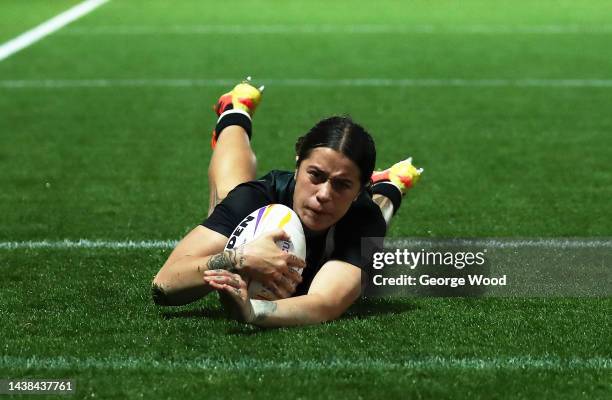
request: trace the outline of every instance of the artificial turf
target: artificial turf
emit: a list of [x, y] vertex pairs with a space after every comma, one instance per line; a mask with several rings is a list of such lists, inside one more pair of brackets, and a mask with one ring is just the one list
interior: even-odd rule
[[255, 397], [271, 396], [280, 391], [291, 397], [381, 396], [399, 397], [408, 394], [427, 397], [472, 398], [508, 397], [531, 398], [535, 397], [576, 398], [587, 392], [592, 399], [609, 392], [609, 311], [611, 299], [364, 299], [338, 321], [320, 326], [269, 330], [249, 327], [226, 319], [214, 296], [192, 305], [159, 310], [149, 299], [149, 281], [168, 250], [52, 250], [15, 250], [2, 254], [2, 264], [13, 267], [3, 274], [3, 305], [2, 310], [4, 353], [0, 365], [3, 376], [73, 377], [77, 382], [79, 396], [108, 398], [156, 393], [164, 397], [183, 397], [185, 388], [195, 397], [204, 392], [222, 398], [251, 392]]
[[1, 16], [2, 22], [0, 26], [0, 43], [10, 40], [17, 36], [73, 6], [79, 3], [79, 0], [56, 0], [52, 1], [40, 0], [28, 0], [27, 2], [17, 1], [3, 1], [1, 7]]
[[[612, 392], [609, 298], [490, 299], [428, 298], [363, 300], [338, 321], [314, 327], [262, 330], [227, 321], [214, 298], [176, 309], [157, 308], [150, 300], [149, 283], [171, 249], [10, 249], [6, 242], [77, 240], [177, 240], [206, 216], [208, 136], [215, 119], [209, 107], [228, 84], [155, 85], [159, 79], [220, 79], [230, 82], [251, 74], [268, 87], [254, 120], [254, 144], [260, 172], [293, 168], [293, 141], [321, 117], [346, 112], [370, 129], [377, 143], [379, 168], [410, 155], [426, 169], [421, 183], [409, 196], [388, 233], [394, 237], [610, 237], [612, 185], [611, 85], [466, 85], [347, 86], [332, 83], [337, 79], [609, 80], [612, 60], [608, 52], [612, 11], [608, 2], [519, 2], [492, 5], [488, 2], [333, 2], [239, 2], [230, 10], [220, 2], [111, 1], [95, 12], [0, 63], [0, 183], [0, 242], [1, 377], [73, 377], [77, 382], [77, 397], [119, 398], [140, 396], [166, 398], [287, 397], [492, 398], [608, 398]], [[77, 2], [3, 2], [0, 41], [10, 38]], [[243, 26], [276, 27], [277, 33], [176, 33], [184, 29]], [[286, 84], [281, 80], [306, 78], [333, 82], [325, 85]], [[79, 86], [78, 81], [110, 79], [108, 87]], [[379, 27], [382, 32], [350, 32], [350, 27]], [[42, 80], [63, 80], [67, 87], [41, 85]], [[117, 85], [112, 81], [146, 79], [143, 84]]]

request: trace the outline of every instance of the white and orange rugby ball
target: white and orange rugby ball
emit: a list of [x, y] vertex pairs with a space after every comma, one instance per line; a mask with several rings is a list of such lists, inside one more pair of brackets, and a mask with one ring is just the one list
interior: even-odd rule
[[[293, 254], [303, 259], [306, 257], [306, 241], [301, 221], [295, 212], [291, 209], [281, 204], [271, 204], [254, 211], [243, 219], [233, 231], [224, 249], [233, 249], [241, 246], [254, 240], [263, 234], [279, 228], [284, 230], [290, 237], [290, 241], [282, 240], [276, 242], [277, 246], [282, 250]], [[274, 299], [277, 297], [270, 291], [257, 281], [251, 281], [248, 288], [249, 292], [249, 297], [253, 299]], [[293, 268], [292, 269], [301, 274], [302, 270]]]

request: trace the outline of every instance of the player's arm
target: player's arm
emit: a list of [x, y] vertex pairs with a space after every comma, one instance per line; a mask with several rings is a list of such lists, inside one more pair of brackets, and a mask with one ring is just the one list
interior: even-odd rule
[[202, 226], [197, 226], [180, 241], [155, 277], [152, 283], [152, 293], [154, 302], [159, 305], [182, 305], [196, 300], [208, 294], [212, 288], [203, 281], [203, 273], [212, 262], [219, 268], [232, 269], [231, 261], [235, 258], [235, 254], [223, 251], [228, 238], [221, 234]]
[[315, 324], [336, 319], [342, 315], [358, 298], [361, 292], [362, 270], [354, 265], [341, 261], [327, 261], [322, 267], [314, 278], [306, 295], [279, 300], [272, 302], [255, 300], [253, 324], [265, 327], [302, 325]]
[[249, 300], [245, 282], [240, 280], [238, 276], [221, 277], [213, 272], [209, 272], [211, 285], [222, 293], [225, 298], [225, 302], [233, 312], [236, 319], [263, 327], [273, 327], [315, 324], [335, 319], [342, 315], [359, 296], [361, 291], [361, 269], [351, 264], [340, 261], [327, 261], [319, 271], [311, 284], [308, 294], [301, 296], [272, 301], [256, 300]]
[[289, 296], [294, 290], [301, 277], [290, 269], [291, 267], [300, 268], [304, 267], [304, 261], [293, 255], [283, 252], [276, 246], [275, 241], [289, 238], [284, 231], [278, 230], [262, 236], [253, 242], [236, 249], [224, 250], [228, 238], [221, 234], [203, 226], [198, 226], [191, 231], [176, 247], [153, 280], [152, 288], [154, 301], [160, 305], [182, 305], [196, 300], [208, 294], [212, 289], [204, 279], [206, 271], [221, 270], [253, 277], [267, 285], [279, 297]]

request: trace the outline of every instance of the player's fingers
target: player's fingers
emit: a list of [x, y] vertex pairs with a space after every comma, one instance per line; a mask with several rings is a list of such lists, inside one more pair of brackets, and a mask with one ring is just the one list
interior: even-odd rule
[[204, 271], [204, 276], [231, 276], [234, 275], [230, 272], [226, 270], [218, 269], [214, 269], [216, 270], [210, 270]]
[[218, 290], [223, 290], [224, 286], [224, 285], [214, 281], [209, 281], [207, 282], [213, 289]]
[[248, 285], [247, 284], [240, 274], [233, 274], [234, 278], [237, 282], [239, 287], [242, 289], [246, 289]]
[[270, 236], [274, 241], [283, 240], [290, 240], [290, 236], [283, 230], [279, 228], [274, 230], [270, 232]]
[[243, 279], [242, 279], [240, 275], [236, 274], [232, 274], [232, 275], [229, 279], [228, 285], [229, 284], [236, 289], [240, 289], [242, 290], [247, 288], [247, 286]]
[[235, 278], [228, 278], [226, 285], [228, 285], [232, 287], [237, 289], [241, 289], [243, 287], [239, 284], [241, 283]]
[[205, 276], [204, 279], [206, 281], [213, 281], [218, 283], [222, 283], [227, 282], [230, 278], [231, 277], [223, 276]]
[[273, 294], [271, 290], [267, 288], [263, 288], [266, 289], [261, 291], [260, 292], [256, 297], [256, 299], [261, 300], [273, 301], [277, 299], [277, 297]]
[[289, 293], [275, 282], [271, 282], [268, 286], [268, 289], [272, 291], [278, 298], [287, 298], [289, 295]]
[[223, 290], [228, 294], [233, 297], [237, 299], [241, 299], [242, 295], [242, 292], [240, 288], [236, 288], [232, 286], [226, 284], [224, 285], [223, 286]]
[[205, 280], [213, 281], [220, 284], [226, 284], [236, 288], [240, 289], [241, 287], [240, 279], [237, 279], [233, 274], [229, 276], [223, 276], [205, 277]]
[[236, 287], [240, 287], [239, 282], [232, 276], [205, 276], [204, 278], [204, 282], [209, 284], [212, 282], [219, 284], [229, 284]]
[[306, 261], [293, 254], [289, 253], [287, 253], [287, 263], [289, 267], [297, 268], [299, 269], [304, 268], [306, 265]]
[[297, 286], [298, 284], [302, 282], [303, 278], [302, 277], [299, 273], [292, 269], [289, 269], [285, 274], [285, 276]]
[[293, 293], [293, 292], [295, 288], [294, 283], [284, 275], [281, 275], [281, 276], [276, 282], [279, 287], [288, 293]]
[[227, 290], [231, 290], [233, 293], [233, 295], [238, 297], [239, 298], [243, 297], [242, 296], [242, 289], [228, 286], [227, 284], [226, 286]]
[[287, 269], [286, 265], [279, 264], [279, 266], [270, 272], [265, 282], [272, 282], [279, 281], [283, 273], [287, 271]]

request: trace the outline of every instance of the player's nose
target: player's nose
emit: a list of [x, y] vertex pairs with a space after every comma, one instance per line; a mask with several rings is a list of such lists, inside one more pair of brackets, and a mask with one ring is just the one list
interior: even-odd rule
[[331, 200], [331, 192], [332, 190], [331, 183], [327, 181], [319, 185], [316, 195], [318, 202], [323, 203], [327, 202]]

